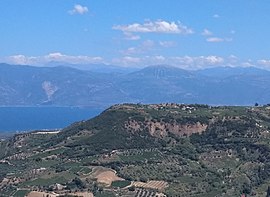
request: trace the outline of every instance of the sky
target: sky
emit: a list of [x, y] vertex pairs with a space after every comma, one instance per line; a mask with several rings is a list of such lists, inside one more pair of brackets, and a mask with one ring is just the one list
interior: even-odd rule
[[23, 64], [40, 66], [49, 64], [51, 62], [61, 62], [72, 64], [109, 64], [130, 67], [141, 67], [159, 64], [166, 64], [188, 69], [199, 69], [220, 66], [253, 66], [270, 69], [270, 4], [268, 0], [130, 0], [0, 0], [0, 62], [15, 64]]

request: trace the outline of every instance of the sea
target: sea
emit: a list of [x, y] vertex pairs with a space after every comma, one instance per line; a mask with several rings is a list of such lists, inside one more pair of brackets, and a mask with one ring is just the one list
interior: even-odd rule
[[79, 121], [83, 120], [87, 120], [96, 116], [101, 113], [104, 109], [100, 108], [88, 107], [0, 107], [0, 134], [6, 133], [25, 132], [35, 130], [42, 130], [61, 129], [68, 126], [73, 123]]

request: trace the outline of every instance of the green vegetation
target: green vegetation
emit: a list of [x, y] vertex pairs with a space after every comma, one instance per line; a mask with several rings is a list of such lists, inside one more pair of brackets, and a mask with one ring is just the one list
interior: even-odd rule
[[15, 197], [24, 197], [31, 191], [27, 190], [20, 190], [16, 191], [13, 195]]
[[111, 192], [98, 192], [100, 193], [96, 193], [95, 197], [115, 197], [115, 195]]
[[123, 188], [131, 184], [131, 182], [129, 181], [113, 181], [111, 186], [114, 187], [118, 188], [119, 186], [119, 188]]
[[[24, 196], [23, 192], [34, 190], [49, 192], [61, 190], [67, 192], [86, 191], [91, 192], [97, 196], [153, 196], [159, 191], [170, 197], [193, 197], [238, 196], [245, 194], [252, 196], [265, 197], [270, 181], [270, 111], [269, 106], [255, 107], [212, 107], [205, 105], [181, 105], [173, 104], [145, 105], [125, 104], [113, 106], [94, 119], [76, 123], [57, 134], [49, 135], [43, 135], [32, 133], [17, 134], [11, 139], [0, 142], [0, 180], [4, 182], [0, 184], [0, 189], [2, 196]], [[104, 183], [99, 179], [111, 177], [112, 183]], [[125, 181], [112, 178], [113, 171]], [[124, 188], [132, 183], [131, 181], [135, 182], [133, 186], [128, 189]], [[16, 191], [17, 187], [23, 189]]]
[[50, 176], [52, 177], [40, 178], [24, 182], [21, 186], [23, 187], [28, 186], [48, 186], [52, 185], [56, 183], [63, 184], [67, 183], [70, 179], [74, 178], [75, 176], [67, 172], [63, 172], [63, 173], [52, 175]]

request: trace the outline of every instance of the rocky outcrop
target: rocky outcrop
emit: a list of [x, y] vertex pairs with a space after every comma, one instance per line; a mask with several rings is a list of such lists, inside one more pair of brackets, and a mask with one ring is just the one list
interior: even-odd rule
[[142, 122], [134, 120], [130, 120], [125, 123], [125, 128], [130, 132], [134, 133], [138, 132], [147, 131], [153, 136], [162, 138], [168, 135], [168, 133], [172, 133], [179, 136], [189, 136], [194, 133], [201, 133], [207, 129], [208, 125], [198, 122], [191, 124], [192, 123], [186, 124], [182, 124], [175, 122], [171, 123], [163, 122], [164, 121], [158, 122], [150, 120], [146, 120], [145, 122]]

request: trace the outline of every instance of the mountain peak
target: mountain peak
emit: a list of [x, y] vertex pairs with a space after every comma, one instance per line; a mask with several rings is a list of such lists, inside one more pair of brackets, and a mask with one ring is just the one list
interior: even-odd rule
[[139, 71], [135, 72], [138, 75], [153, 77], [158, 78], [175, 77], [181, 77], [188, 76], [192, 75], [192, 72], [176, 67], [168, 65], [152, 65], [154, 66], [150, 66], [146, 67]]

